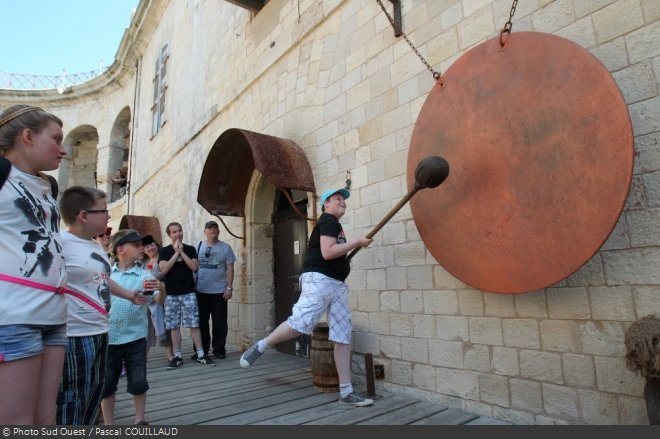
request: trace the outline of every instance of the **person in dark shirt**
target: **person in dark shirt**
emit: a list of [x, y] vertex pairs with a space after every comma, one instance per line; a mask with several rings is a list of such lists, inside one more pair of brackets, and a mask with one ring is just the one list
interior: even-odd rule
[[203, 365], [215, 366], [214, 362], [205, 356], [202, 347], [199, 325], [198, 305], [195, 293], [195, 283], [193, 275], [198, 269], [197, 253], [194, 247], [183, 243], [183, 232], [181, 224], [177, 222], [172, 222], [166, 226], [166, 232], [173, 243], [160, 249], [158, 259], [159, 268], [164, 280], [167, 294], [165, 305], [165, 327], [171, 334], [174, 357], [170, 362], [166, 369], [175, 369], [183, 364], [181, 352], [181, 327], [189, 328], [190, 335], [196, 348], [196, 361]]
[[329, 329], [329, 340], [334, 341], [334, 358], [339, 377], [340, 391], [339, 403], [359, 407], [373, 404], [373, 400], [364, 398], [353, 392], [350, 374], [352, 320], [348, 297], [348, 287], [344, 281], [350, 273], [350, 265], [347, 255], [351, 250], [367, 246], [373, 241], [365, 237], [348, 242], [339, 220], [346, 212], [346, 200], [351, 195], [347, 189], [332, 189], [323, 193], [320, 200], [322, 213], [310, 237], [302, 274], [300, 278], [301, 294], [292, 311], [292, 315], [265, 338], [253, 344], [240, 358], [240, 365], [245, 368], [251, 366], [266, 349], [280, 343], [297, 337], [303, 334], [311, 334], [316, 324], [326, 312]]

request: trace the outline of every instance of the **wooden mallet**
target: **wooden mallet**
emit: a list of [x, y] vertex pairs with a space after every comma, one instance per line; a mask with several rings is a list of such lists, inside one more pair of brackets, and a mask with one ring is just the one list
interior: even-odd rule
[[[420, 190], [421, 189], [430, 188], [434, 188], [440, 185], [449, 175], [449, 165], [447, 161], [441, 157], [437, 156], [429, 156], [420, 161], [415, 170], [415, 182], [414, 186], [391, 210], [374, 228], [374, 229], [365, 236], [370, 239]], [[361, 248], [356, 248], [347, 257], [349, 261]]]

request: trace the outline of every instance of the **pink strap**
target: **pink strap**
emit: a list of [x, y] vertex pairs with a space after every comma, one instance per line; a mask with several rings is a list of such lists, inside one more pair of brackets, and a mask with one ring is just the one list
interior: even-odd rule
[[24, 278], [20, 278], [2, 274], [0, 274], [0, 280], [26, 286], [33, 288], [39, 289], [57, 294], [68, 294], [86, 303], [104, 315], [108, 314], [107, 310], [83, 295], [75, 291], [62, 287], [55, 287], [48, 285], [35, 282]]

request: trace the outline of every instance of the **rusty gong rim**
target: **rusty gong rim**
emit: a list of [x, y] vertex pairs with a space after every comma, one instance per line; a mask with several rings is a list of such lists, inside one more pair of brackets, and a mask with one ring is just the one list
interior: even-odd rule
[[600, 62], [587, 51], [569, 40], [543, 33], [521, 32], [507, 35], [502, 46], [498, 37], [481, 44], [460, 57], [445, 73], [426, 99], [414, 128], [407, 162], [408, 188], [413, 188], [415, 166], [428, 155], [440, 155], [448, 161], [452, 170], [448, 179], [438, 188], [421, 191], [410, 201], [413, 217], [423, 242], [438, 262], [455, 277], [472, 287], [495, 293], [523, 293], [554, 285], [580, 268], [597, 252], [614, 228], [625, 204], [631, 182], [633, 166], [633, 134], [627, 107], [615, 82]]

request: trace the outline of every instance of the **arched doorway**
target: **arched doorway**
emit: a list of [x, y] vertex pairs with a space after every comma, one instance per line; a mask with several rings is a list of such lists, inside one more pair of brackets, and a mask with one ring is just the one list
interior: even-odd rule
[[[235, 296], [239, 302], [238, 307], [237, 344], [244, 349], [253, 340], [264, 335], [273, 329], [273, 324], [288, 316], [299, 292], [295, 290], [293, 276], [299, 276], [307, 240], [307, 194], [316, 194], [310, 165], [302, 149], [292, 141], [239, 129], [231, 129], [226, 131], [217, 139], [206, 160], [199, 186], [197, 201], [212, 215], [243, 217], [244, 237], [239, 238], [243, 244], [239, 258], [243, 259], [240, 269], [240, 280], [241, 290]], [[292, 346], [282, 348], [294, 354], [297, 348], [293, 341]], [[299, 352], [307, 354], [303, 341], [299, 341]], [[297, 240], [297, 251], [293, 248]], [[291, 212], [296, 212], [295, 218]]]
[[92, 187], [97, 187], [97, 156], [99, 137], [96, 128], [90, 125], [82, 125], [77, 127], [68, 133], [63, 143], [67, 153], [62, 162], [59, 168], [57, 178], [61, 191], [71, 186], [78, 185]]
[[114, 122], [111, 132], [109, 147], [108, 162], [108, 167], [105, 171], [107, 175], [106, 182], [109, 201], [115, 201], [124, 196], [126, 189], [122, 189], [118, 184], [114, 184], [111, 178], [116, 176], [117, 172], [121, 170], [125, 178], [129, 178], [129, 158], [130, 152], [129, 148], [130, 142], [130, 128], [131, 112], [129, 107], [124, 107], [118, 115]]

